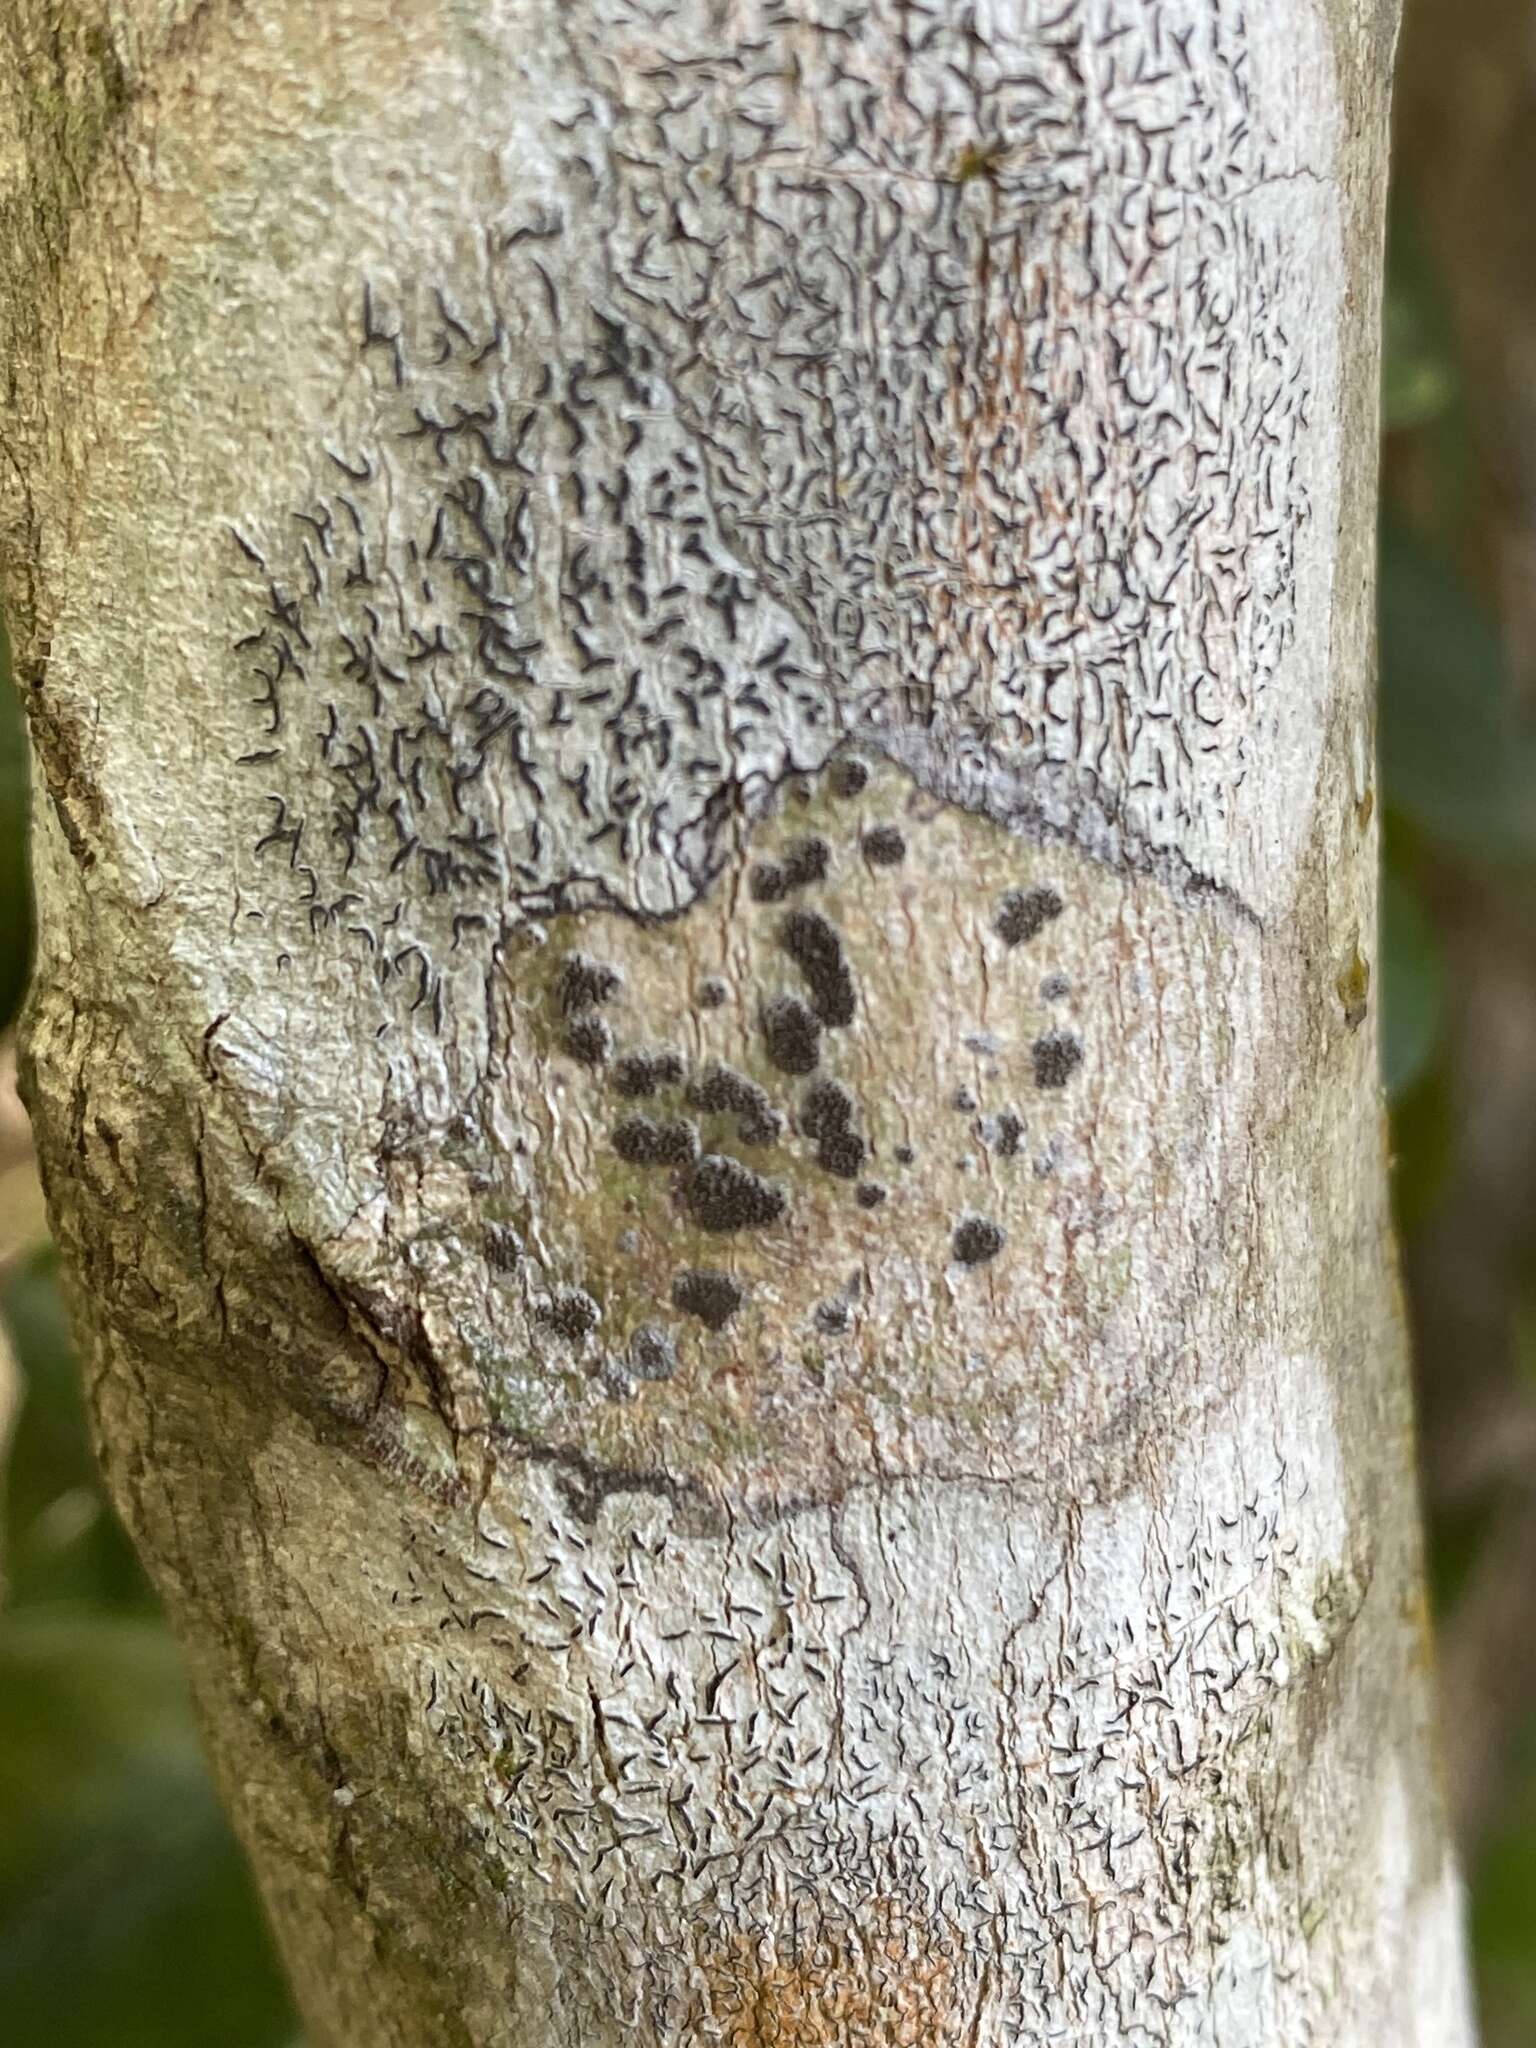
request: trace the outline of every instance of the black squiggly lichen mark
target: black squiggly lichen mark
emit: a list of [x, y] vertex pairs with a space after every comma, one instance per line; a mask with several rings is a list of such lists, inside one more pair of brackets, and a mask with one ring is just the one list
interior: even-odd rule
[[[1140, 0], [1068, 0], [1046, 20], [935, 10], [920, 41], [855, 8], [805, 36], [772, 8], [745, 41], [722, 15], [697, 22], [619, 1], [563, 26], [578, 91], [535, 113], [534, 156], [552, 153], [583, 189], [579, 207], [533, 204], [516, 222], [487, 223], [474, 270], [391, 289], [360, 279], [340, 317], [355, 354], [334, 412], [370, 438], [313, 448], [314, 489], [276, 532], [237, 539], [251, 615], [238, 646], [251, 680], [253, 841], [300, 876], [309, 918], [343, 929], [389, 979], [438, 1015], [447, 953], [497, 944], [509, 919], [594, 907], [658, 916], [687, 905], [718, 871], [729, 827], [789, 776], [832, 761], [836, 789], [862, 786], [849, 727], [963, 748], [981, 772], [1051, 773], [1101, 794], [1135, 843], [1184, 851], [1223, 837], [1255, 719], [1294, 639], [1299, 552], [1313, 515], [1309, 445], [1335, 408], [1330, 323], [1306, 319], [1316, 282], [1271, 209], [1310, 145], [1277, 127], [1210, 3], [1171, 36]], [[1041, 252], [1071, 245], [1083, 289], [1057, 292]], [[876, 73], [892, 118], [873, 120]]]
[[[261, 592], [259, 623], [239, 640], [263, 743], [237, 756], [254, 773], [283, 779], [274, 797], [292, 865], [307, 861], [312, 903], [369, 947], [386, 978], [398, 970], [386, 934], [424, 898], [463, 898], [451, 944], [499, 934], [508, 916], [594, 907], [663, 912], [698, 892], [719, 868], [719, 833], [745, 793], [769, 791], [801, 746], [820, 760], [838, 741], [823, 673], [799, 619], [723, 533], [703, 438], [678, 409], [666, 362], [683, 363], [682, 335], [585, 301], [560, 303], [564, 223], [500, 237], [478, 311], [449, 307], [443, 291], [407, 291], [396, 308], [364, 284], [354, 340], [376, 379], [377, 411], [387, 424], [377, 447], [316, 451], [320, 490], [292, 511], [293, 539], [261, 545], [236, 532], [243, 566]], [[427, 945], [440, 927], [413, 917], [410, 944]]]

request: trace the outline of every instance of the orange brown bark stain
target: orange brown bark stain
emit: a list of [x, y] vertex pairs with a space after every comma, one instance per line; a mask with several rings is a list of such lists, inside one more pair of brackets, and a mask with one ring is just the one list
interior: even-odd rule
[[872, 1899], [858, 1925], [814, 1930], [792, 1948], [784, 1949], [770, 1938], [737, 1937], [702, 1961], [703, 2013], [723, 2048], [933, 2048], [955, 2037], [960, 1975], [952, 1948], [941, 1932], [897, 1895]]

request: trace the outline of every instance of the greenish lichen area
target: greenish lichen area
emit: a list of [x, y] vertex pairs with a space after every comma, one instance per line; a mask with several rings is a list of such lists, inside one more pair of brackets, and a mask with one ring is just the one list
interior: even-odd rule
[[57, 370], [58, 291], [62, 266], [100, 161], [131, 103], [131, 81], [99, 8], [87, 7], [44, 22], [32, 6], [18, 4], [0, 12], [0, 352], [10, 379], [1, 443], [27, 482], [0, 495], [0, 598], [8, 612], [20, 681], [35, 680], [39, 601], [35, 570], [42, 542], [35, 491], [37, 459], [45, 442], [63, 438], [44, 391]]
[[[1134, 1287], [1150, 1215], [1177, 1202], [1175, 1133], [1233, 1057], [1219, 1014], [1153, 987], [1154, 937], [1141, 920], [1181, 921], [1160, 883], [1099, 869], [1077, 852], [1038, 846], [923, 792], [894, 765], [843, 752], [817, 778], [791, 781], [739, 842], [714, 890], [682, 917], [655, 925], [595, 913], [555, 920], [508, 946], [501, 990], [526, 1130], [517, 1198], [492, 1185], [477, 1201], [489, 1323], [470, 1344], [494, 1425], [524, 1445], [610, 1470], [653, 1469], [713, 1491], [788, 1484], [834, 1485], [870, 1469], [1016, 1469], [1064, 1392], [1093, 1377], [1096, 1358], [1130, 1345]], [[1176, 1076], [1188, 1099], [1172, 1102], [1167, 1136], [1137, 1106]], [[1126, 1057], [1143, 1065], [1133, 1090], [1122, 1085]], [[1220, 955], [1219, 919], [1201, 942]]]
[[131, 105], [131, 85], [125, 65], [106, 25], [94, 9], [83, 9], [46, 29], [29, 19], [29, 8], [12, 10], [4, 35], [12, 73], [8, 113], [25, 153], [26, 186], [4, 191], [5, 248], [29, 244], [51, 269], [62, 257], [70, 217], [82, 201], [94, 169], [114, 127]]

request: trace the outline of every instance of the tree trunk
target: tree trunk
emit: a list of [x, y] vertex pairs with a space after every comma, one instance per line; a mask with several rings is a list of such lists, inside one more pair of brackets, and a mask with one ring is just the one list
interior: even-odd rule
[[363, 2048], [1100, 2044], [1468, 2043], [1456, 1886], [1430, 1756], [1428, 1659], [1374, 1041], [1371, 582], [1379, 239], [1393, 6], [1380, 0], [1015, 0], [1006, 5], [337, 0], [12, 0], [3, 83], [8, 599], [36, 744], [42, 951], [28, 1029], [31, 1098], [110, 1480], [185, 1641], [210, 1745], [317, 2042]]

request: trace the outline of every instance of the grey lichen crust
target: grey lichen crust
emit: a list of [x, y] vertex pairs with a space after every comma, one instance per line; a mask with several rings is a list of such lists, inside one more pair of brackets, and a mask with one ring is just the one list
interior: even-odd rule
[[560, 9], [511, 198], [460, 241], [451, 269], [359, 268], [338, 311], [347, 393], [310, 447], [305, 495], [258, 519], [230, 493], [228, 553], [248, 592], [236, 645], [254, 700], [245, 747], [254, 845], [300, 872], [314, 915], [340, 920], [383, 966], [429, 938], [417, 899], [450, 901], [452, 944], [500, 933], [509, 915], [599, 905], [666, 914], [691, 902], [718, 867], [733, 824], [791, 771], [817, 769], [852, 732], [877, 739], [980, 804], [1127, 856], [1166, 856], [1246, 897], [1272, 893], [1274, 851], [1246, 843], [1237, 795], [1259, 745], [1280, 753], [1303, 816], [1317, 742], [1316, 651], [1296, 648], [1298, 621], [1326, 611], [1335, 401], [1336, 198], [1327, 180], [1332, 112], [1255, 76], [1277, 57], [1207, 4], [1119, 2], [999, 15], [833, 7], [788, 41], [774, 7], [751, 6], [725, 30], [698, 7]]

